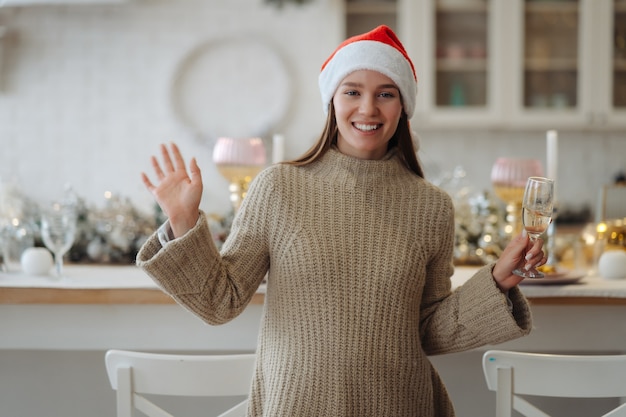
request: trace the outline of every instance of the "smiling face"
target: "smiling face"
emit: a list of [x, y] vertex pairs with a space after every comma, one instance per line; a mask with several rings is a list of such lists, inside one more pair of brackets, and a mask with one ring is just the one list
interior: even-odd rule
[[343, 153], [361, 159], [380, 159], [386, 154], [389, 141], [395, 132], [403, 110], [399, 89], [390, 78], [378, 72], [370, 70], [359, 70], [348, 75], [340, 84], [333, 98], [336, 120], [339, 132], [337, 138], [337, 147]]

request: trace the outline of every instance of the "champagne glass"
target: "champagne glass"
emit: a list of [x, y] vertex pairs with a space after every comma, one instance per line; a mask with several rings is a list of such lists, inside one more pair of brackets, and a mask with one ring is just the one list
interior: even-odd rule
[[529, 177], [536, 176], [544, 176], [543, 171], [540, 161], [535, 159], [509, 158], [499, 157], [492, 167], [491, 178], [495, 193], [506, 205], [506, 214], [505, 219], [506, 223], [503, 229], [503, 237], [505, 241], [509, 241], [513, 236], [517, 236], [522, 230], [522, 222], [519, 215], [522, 211], [522, 201], [526, 182]]
[[230, 184], [229, 189], [231, 193], [230, 199], [234, 210], [237, 211], [241, 205], [242, 201], [246, 194], [251, 181], [265, 166], [266, 162], [266, 152], [262, 138], [257, 137], [247, 138], [232, 138], [222, 137], [217, 140], [213, 152], [213, 159], [221, 175], [228, 180]]
[[42, 239], [46, 247], [54, 254], [55, 262], [55, 276], [59, 278], [63, 276], [62, 270], [63, 268], [63, 257], [67, 251], [71, 248], [74, 242], [76, 233], [76, 214], [72, 207], [70, 206], [54, 202], [49, 208], [42, 210], [41, 221], [41, 233]]
[[[526, 184], [522, 205], [522, 213], [523, 224], [532, 242], [536, 241], [539, 236], [546, 231], [551, 221], [553, 212], [554, 180], [542, 177], [529, 177]], [[543, 278], [545, 275], [534, 267], [527, 270], [522, 268], [518, 268], [513, 271], [513, 274], [527, 278]]]

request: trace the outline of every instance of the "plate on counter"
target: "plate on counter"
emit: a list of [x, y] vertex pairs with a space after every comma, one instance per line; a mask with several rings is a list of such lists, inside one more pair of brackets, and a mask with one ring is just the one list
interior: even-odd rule
[[577, 283], [587, 275], [587, 271], [583, 270], [576, 270], [560, 269], [552, 273], [546, 273], [545, 278], [527, 278], [521, 281], [519, 285], [561, 285]]

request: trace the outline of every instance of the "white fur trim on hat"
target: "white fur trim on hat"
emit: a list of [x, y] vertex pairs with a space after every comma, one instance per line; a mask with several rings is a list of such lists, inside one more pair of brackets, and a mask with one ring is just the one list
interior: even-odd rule
[[358, 70], [374, 70], [388, 77], [398, 86], [403, 101], [404, 109], [410, 119], [414, 112], [416, 104], [417, 88], [417, 82], [411, 64], [397, 48], [388, 44], [379, 41], [365, 40], [360, 40], [348, 44], [339, 49], [326, 64], [319, 76], [319, 85], [325, 114], [327, 114], [330, 103], [339, 85], [344, 78], [351, 73]]

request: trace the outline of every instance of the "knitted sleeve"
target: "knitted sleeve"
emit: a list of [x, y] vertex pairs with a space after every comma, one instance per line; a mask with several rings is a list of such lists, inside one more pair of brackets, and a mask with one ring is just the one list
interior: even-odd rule
[[442, 237], [438, 249], [429, 261], [421, 311], [421, 335], [423, 347], [428, 355], [457, 352], [489, 344], [496, 344], [529, 334], [532, 322], [529, 307], [525, 298], [516, 287], [509, 292], [509, 297], [513, 304], [513, 313], [509, 308], [506, 295], [499, 290], [492, 275], [493, 264], [482, 268], [462, 286], [451, 292], [450, 278], [453, 272], [453, 266], [451, 262], [454, 242], [454, 209], [450, 200], [441, 216], [445, 220], [445, 227], [437, 229]]
[[269, 257], [267, 241], [267, 214], [271, 211], [268, 206], [271, 201], [272, 186], [265, 173], [261, 173], [253, 182], [246, 197], [233, 222], [231, 232], [220, 253], [214, 245], [207, 221], [203, 212], [196, 226], [182, 237], [169, 242], [164, 249], [155, 232], [142, 247], [137, 255], [137, 265], [145, 270], [161, 288], [175, 299], [178, 303], [210, 324], [220, 324], [230, 321], [243, 311], [260, 285], [269, 267]]

